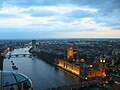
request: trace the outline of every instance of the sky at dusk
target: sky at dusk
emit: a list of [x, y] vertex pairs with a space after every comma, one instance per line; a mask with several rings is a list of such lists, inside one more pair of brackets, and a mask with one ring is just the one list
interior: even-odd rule
[[0, 0], [0, 39], [36, 39], [55, 38], [120, 38], [120, 0]]

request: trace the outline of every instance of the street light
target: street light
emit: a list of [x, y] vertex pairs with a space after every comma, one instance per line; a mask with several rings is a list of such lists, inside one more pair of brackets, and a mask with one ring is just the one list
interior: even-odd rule
[[81, 62], [85, 62], [84, 59], [81, 59]]
[[89, 65], [89, 67], [93, 67], [93, 65]]

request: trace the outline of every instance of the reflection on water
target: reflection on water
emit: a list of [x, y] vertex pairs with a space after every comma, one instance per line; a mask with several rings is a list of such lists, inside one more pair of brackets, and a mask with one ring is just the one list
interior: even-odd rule
[[[19, 57], [9, 58], [11, 59], [5, 58], [4, 60], [4, 64], [3, 69], [6, 70], [19, 72], [24, 74], [28, 76], [33, 81], [34, 87], [35, 90], [39, 90], [49, 88], [56, 87], [60, 86], [65, 85], [76, 83], [79, 81], [79, 78], [73, 75], [68, 72], [67, 72], [60, 68], [56, 68], [56, 67], [42, 60], [35, 57], [30, 58], [27, 56], [25, 57]], [[28, 50], [30, 49], [28, 48], [21, 48], [19, 49], [15, 49], [15, 50], [10, 53], [12, 54], [29, 54]], [[18, 66], [18, 70], [14, 70], [12, 69], [12, 65], [11, 61], [13, 61], [13, 63], [14, 63], [17, 68]]]
[[80, 78], [74, 75], [67, 71], [62, 69], [62, 68], [56, 66], [55, 69], [56, 71], [60, 71], [64, 73], [65, 75], [69, 76], [74, 79], [80, 81]]

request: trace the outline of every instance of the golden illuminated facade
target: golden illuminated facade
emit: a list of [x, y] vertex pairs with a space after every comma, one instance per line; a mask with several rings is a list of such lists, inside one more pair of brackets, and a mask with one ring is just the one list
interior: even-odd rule
[[73, 48], [71, 46], [67, 51], [67, 57], [68, 59], [72, 59], [73, 57]]
[[[87, 69], [81, 70], [81, 68], [77, 67], [74, 65], [64, 61], [62, 60], [59, 60], [57, 61], [57, 65], [63, 68], [63, 69], [66, 69], [67, 71], [69, 71], [79, 76], [82, 76], [83, 78], [87, 78], [88, 79], [88, 78], [92, 78], [92, 77], [103, 77], [106, 76], [105, 72], [99, 71], [99, 70], [92, 70], [92, 71], [87, 71]], [[85, 73], [85, 75], [82, 74]], [[86, 73], [85, 73], [86, 72]]]
[[87, 78], [97, 77], [101, 77], [102, 75], [102, 77], [107, 75], [105, 75], [105, 72], [97, 71], [91, 71], [87, 72]]
[[77, 75], [80, 75], [80, 71], [78, 67], [74, 66], [74, 65], [69, 63], [62, 60], [58, 60], [57, 63], [57, 65], [67, 70], [72, 72], [73, 73]]
[[89, 71], [87, 74], [87, 76], [88, 78], [93, 77], [102, 76], [102, 77], [106, 76], [105, 71], [105, 61], [106, 63], [105, 58], [100, 58], [99, 65], [98, 66], [98, 70], [96, 71]]
[[[78, 62], [79, 60], [76, 62], [79, 63], [79, 66], [78, 66], [74, 64], [69, 62], [69, 60], [67, 63], [67, 60], [57, 60], [56, 65], [72, 73], [76, 74], [76, 75], [81, 77], [85, 79], [96, 77], [100, 77], [98, 76], [102, 77], [106, 76], [105, 71], [105, 58], [100, 58], [99, 65], [98, 66], [98, 70], [88, 69], [93, 67], [92, 66], [92, 65], [89, 66], [87, 65], [83, 62]], [[74, 59], [73, 54], [73, 49], [74, 48], [70, 47], [67, 52], [67, 59]], [[84, 60], [83, 58], [82, 61]]]

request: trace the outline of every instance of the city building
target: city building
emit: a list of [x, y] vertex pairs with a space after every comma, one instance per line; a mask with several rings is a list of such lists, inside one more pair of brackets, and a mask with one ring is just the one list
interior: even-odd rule
[[73, 59], [73, 48], [71, 46], [67, 51], [67, 59]]
[[36, 45], [36, 40], [32, 40], [32, 47], [35, 47]]
[[[60, 67], [76, 75], [85, 79], [96, 77], [102, 77], [106, 76], [105, 71], [105, 61], [106, 63], [105, 58], [100, 58], [98, 65], [98, 69], [96, 70], [92, 68], [94, 66], [92, 65], [88, 65], [86, 64], [84, 59], [81, 59], [79, 63], [79, 64], [76, 65], [74, 61], [73, 63], [73, 60], [75, 60], [73, 55], [74, 51], [73, 53], [73, 49], [71, 46], [67, 51], [67, 59], [63, 60], [57, 60], [57, 63], [56, 64]], [[72, 60], [71, 62], [68, 60]]]

